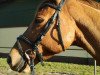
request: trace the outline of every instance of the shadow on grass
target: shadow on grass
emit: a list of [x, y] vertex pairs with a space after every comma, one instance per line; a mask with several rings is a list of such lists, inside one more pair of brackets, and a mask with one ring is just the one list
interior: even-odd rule
[[8, 53], [0, 53], [0, 58], [7, 58], [8, 57]]

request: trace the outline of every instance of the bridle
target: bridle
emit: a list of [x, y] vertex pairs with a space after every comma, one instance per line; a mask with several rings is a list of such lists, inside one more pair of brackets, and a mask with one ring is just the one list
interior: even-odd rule
[[27, 37], [23, 35], [20, 35], [17, 39], [17, 41], [19, 52], [22, 58], [21, 63], [20, 62], [18, 69], [17, 67], [17, 71], [20, 71], [18, 72], [22, 71], [28, 62], [29, 59], [30, 61], [29, 65], [32, 73], [32, 75], [34, 75], [34, 59], [30, 57], [28, 57], [30, 56], [26, 53], [31, 50], [29, 49], [25, 51], [23, 51], [20, 41], [22, 41], [31, 46], [32, 47], [32, 51], [35, 55], [36, 53], [36, 55], [43, 66], [43, 58], [42, 53], [39, 53], [38, 48], [38, 46], [45, 35], [51, 27], [51, 26], [55, 19], [57, 21], [56, 24], [57, 26], [58, 36], [63, 52], [65, 50], [62, 38], [60, 27], [60, 21], [59, 12], [61, 11], [61, 7], [63, 6], [65, 0], [61, 0], [61, 3], [60, 1], [59, 5], [56, 6], [56, 5], [50, 3], [46, 3], [42, 5], [44, 6], [48, 6], [56, 10], [55, 11], [55, 12], [47, 22], [48, 23], [46, 23], [44, 28], [38, 36], [36, 40], [35, 41], [35, 42], [32, 41]]

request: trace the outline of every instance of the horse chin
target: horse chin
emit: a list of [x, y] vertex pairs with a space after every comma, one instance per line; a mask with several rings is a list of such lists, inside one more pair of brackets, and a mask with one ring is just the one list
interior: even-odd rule
[[24, 66], [23, 65], [21, 69], [20, 67], [18, 71], [18, 65], [14, 66], [10, 65], [10, 68], [14, 71], [22, 73], [30, 73], [30, 71], [31, 73], [30, 68], [28, 64]]
[[21, 73], [25, 73], [30, 74], [31, 73], [29, 65], [25, 65], [27, 66], [21, 71], [19, 71], [15, 68], [17, 67], [13, 67], [11, 65], [10, 68], [14, 71]]
[[18, 61], [16, 62], [18, 63], [15, 63], [9, 64], [10, 68], [14, 71], [21, 72], [29, 72], [30, 68], [29, 70], [28, 65], [26, 61], [22, 58]]

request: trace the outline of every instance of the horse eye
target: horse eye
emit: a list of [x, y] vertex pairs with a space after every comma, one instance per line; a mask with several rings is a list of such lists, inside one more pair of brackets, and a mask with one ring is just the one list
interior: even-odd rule
[[36, 18], [35, 21], [36, 24], [41, 23], [45, 20], [41, 18]]

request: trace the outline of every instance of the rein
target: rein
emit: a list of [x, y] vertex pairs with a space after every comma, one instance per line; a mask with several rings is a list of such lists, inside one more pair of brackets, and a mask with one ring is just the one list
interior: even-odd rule
[[[27, 52], [28, 51], [30, 51], [30, 49], [29, 49], [25, 51], [24, 52], [20, 43], [20, 41], [22, 41], [31, 46], [32, 47], [32, 51], [35, 55], [36, 53], [36, 55], [43, 66], [43, 57], [41, 53], [39, 53], [38, 48], [38, 46], [42, 40], [45, 35], [51, 27], [51, 26], [55, 19], [57, 22], [56, 21], [57, 25], [56, 23], [57, 26], [58, 36], [61, 46], [64, 52], [65, 50], [62, 38], [60, 27], [60, 21], [59, 12], [61, 11], [61, 7], [63, 6], [65, 0], [61, 0], [61, 1], [58, 6], [56, 6], [50, 3], [46, 3], [42, 5], [47, 6], [48, 6], [56, 10], [55, 11], [55, 12], [47, 22], [44, 28], [41, 33], [40, 33], [35, 41], [36, 42], [31, 41], [30, 39], [23, 35], [19, 36], [17, 39], [18, 46], [20, 55], [21, 55], [23, 61], [24, 59], [25, 62], [21, 64], [24, 66], [20, 66], [21, 62], [19, 65], [18, 70], [19, 71], [23, 68], [26, 63], [30, 64], [29, 65], [32, 73], [32, 75], [35, 75], [34, 71], [35, 73], [34, 68], [34, 59], [29, 56]], [[28, 59], [29, 61], [30, 59], [30, 63], [28, 63]]]

